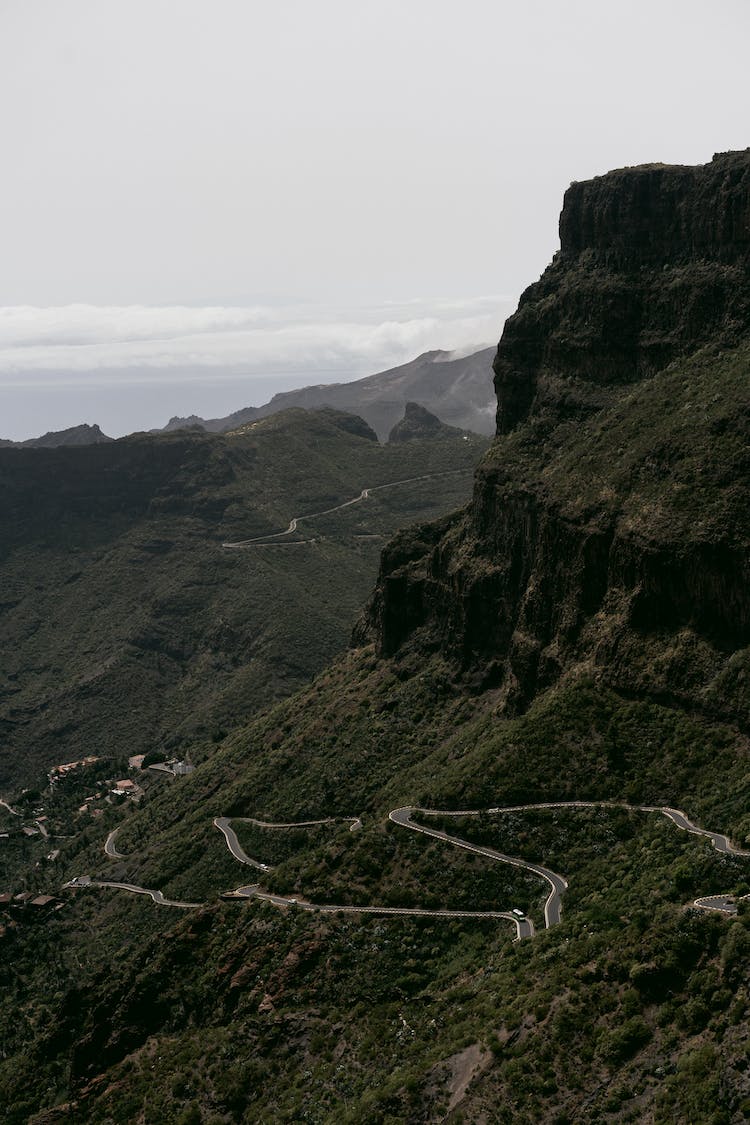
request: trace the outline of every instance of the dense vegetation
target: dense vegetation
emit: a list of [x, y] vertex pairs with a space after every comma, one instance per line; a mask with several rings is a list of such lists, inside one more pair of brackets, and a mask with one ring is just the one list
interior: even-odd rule
[[[682, 808], [693, 820], [750, 851], [748, 704], [747, 426], [748, 422], [747, 261], [710, 216], [747, 213], [750, 160], [743, 154], [699, 170], [633, 169], [570, 191], [577, 213], [562, 215], [563, 251], [508, 324], [497, 358], [500, 435], [479, 468], [469, 509], [402, 533], [384, 550], [375, 593], [355, 634], [357, 644], [293, 693], [196, 746], [194, 773], [153, 780], [139, 799], [109, 804], [97, 819], [65, 802], [53, 813], [73, 830], [54, 860], [41, 859], [50, 842], [33, 836], [12, 871], [18, 886], [56, 888], [61, 904], [44, 914], [9, 904], [3, 941], [0, 1075], [8, 1121], [239, 1125], [262, 1122], [512, 1122], [737, 1125], [750, 1116], [750, 858], [722, 853], [658, 813], [615, 808], [484, 810], [575, 799]], [[175, 520], [204, 542], [209, 510], [215, 542], [281, 527], [271, 473], [254, 519], [220, 473], [187, 503], [180, 475], [171, 494]], [[420, 807], [417, 822], [549, 867], [567, 879], [560, 923], [544, 928], [545, 885], [536, 875], [400, 827], [387, 814], [404, 804]], [[537, 926], [535, 937], [516, 941], [510, 920], [337, 913], [304, 908], [303, 900], [320, 905], [525, 911]], [[298, 426], [297, 415], [233, 439], [176, 436], [222, 470], [248, 445], [260, 465], [262, 436]], [[83, 875], [132, 882], [199, 905], [185, 911], [104, 886], [59, 887]], [[262, 872], [237, 862], [213, 820], [230, 817], [247, 852], [274, 868]], [[355, 831], [344, 820], [308, 828], [270, 829], [241, 823], [247, 817], [279, 822], [359, 817]], [[227, 893], [249, 883], [288, 898], [280, 904]], [[736, 913], [701, 910], [696, 898], [733, 894]], [[339, 464], [326, 491], [311, 483], [310, 502], [341, 497]], [[176, 618], [191, 621], [206, 592], [187, 604], [181, 575]], [[292, 464], [302, 494], [318, 453]], [[312, 568], [304, 571], [319, 603], [328, 589]], [[381, 466], [391, 454], [351, 434]], [[104, 855], [104, 841], [117, 826], [118, 859]], [[232, 590], [233, 559], [212, 583]], [[163, 713], [181, 731], [177, 694]], [[680, 237], [689, 221], [700, 234], [697, 244]]]
[[[704, 823], [745, 840], [750, 831], [742, 789], [747, 767], [746, 740], [732, 731], [657, 705], [623, 700], [582, 681], [539, 702], [522, 719], [499, 724], [486, 700], [469, 703], [451, 691], [438, 664], [401, 680], [362, 652], [230, 740], [188, 778], [152, 788], [141, 811], [127, 819], [116, 843], [130, 858], [115, 864], [102, 856], [103, 828], [88, 857], [103, 877], [127, 876], [178, 895], [206, 897], [203, 910], [182, 915], [114, 890], [82, 889], [47, 926], [21, 927], [11, 936], [15, 971], [4, 970], [4, 1040], [9, 1059], [0, 1072], [14, 1107], [9, 1120], [24, 1121], [43, 1087], [52, 1103], [76, 1093], [75, 1120], [197, 1121], [433, 1119], [446, 1110], [461, 1073], [474, 1074], [465, 1120], [487, 1112], [497, 1120], [640, 1120], [645, 1105], [657, 1120], [733, 1121], [742, 1107], [750, 920], [744, 910], [734, 920], [697, 913], [687, 905], [699, 894], [747, 889], [747, 861], [728, 858], [657, 816], [613, 810], [561, 810], [446, 821], [447, 831], [547, 863], [568, 878], [562, 926], [541, 930], [543, 887], [528, 876], [407, 833], [384, 818], [397, 801], [477, 807], [576, 795], [680, 803]], [[535, 939], [514, 946], [507, 923], [318, 916], [251, 903], [221, 903], [217, 893], [247, 880], [247, 869], [232, 860], [210, 817], [221, 811], [273, 817], [363, 812], [362, 831], [335, 824], [297, 832], [258, 858], [280, 863], [265, 885], [319, 901], [396, 903], [477, 909], [521, 904], [541, 927]], [[431, 699], [421, 738], [408, 739], [405, 718]], [[260, 847], [265, 830], [248, 828], [243, 841]], [[87, 853], [78, 851], [66, 873], [82, 873]], [[258, 741], [276, 744], [265, 757], [250, 751]]]
[[[384, 539], [404, 523], [434, 517], [464, 502], [470, 493], [470, 471], [487, 441], [472, 435], [380, 446], [364, 422], [332, 411], [293, 411], [270, 418], [229, 436], [182, 433], [135, 437], [83, 448], [8, 450], [0, 454], [0, 516], [4, 530], [0, 559], [0, 611], [4, 640], [0, 657], [0, 785], [30, 781], [33, 769], [96, 754], [121, 756], [158, 749], [198, 757], [258, 706], [290, 692], [344, 647], [373, 578]], [[301, 526], [292, 546], [266, 545], [243, 551], [223, 550], [220, 544], [284, 529], [293, 516], [322, 511], [358, 495], [362, 488], [420, 476], [431, 478], [374, 493], [367, 501]]]

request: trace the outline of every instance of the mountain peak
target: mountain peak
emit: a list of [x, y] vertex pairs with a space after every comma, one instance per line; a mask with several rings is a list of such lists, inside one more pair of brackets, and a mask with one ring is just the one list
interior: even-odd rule
[[5, 441], [0, 442], [3, 447], [52, 448], [67, 446], [80, 446], [112, 442], [114, 439], [103, 433], [98, 424], [89, 425], [84, 423], [61, 431], [50, 431], [39, 437], [19, 442]]
[[388, 439], [389, 443], [401, 443], [419, 439], [454, 436], [460, 436], [460, 430], [445, 424], [436, 416], [419, 403], [410, 401], [405, 404], [405, 412], [403, 418], [391, 429]]

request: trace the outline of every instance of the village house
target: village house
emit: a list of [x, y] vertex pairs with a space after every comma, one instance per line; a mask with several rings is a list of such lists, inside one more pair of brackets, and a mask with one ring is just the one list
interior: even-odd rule
[[136, 783], [130, 779], [124, 779], [116, 781], [114, 788], [112, 790], [112, 794], [120, 796], [133, 796], [140, 792], [140, 790]]
[[41, 894], [33, 898], [29, 902], [29, 906], [39, 910], [49, 907], [57, 901], [54, 896]]

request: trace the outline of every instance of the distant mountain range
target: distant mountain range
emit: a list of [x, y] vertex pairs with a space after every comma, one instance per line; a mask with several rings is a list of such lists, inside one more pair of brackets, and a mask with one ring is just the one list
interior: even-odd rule
[[[448, 351], [435, 350], [424, 353], [406, 364], [347, 383], [313, 385], [277, 394], [268, 402], [258, 407], [246, 407], [220, 418], [204, 419], [196, 415], [171, 418], [167, 425], [149, 432], [157, 433], [196, 428], [207, 432], [220, 433], [232, 431], [254, 421], [291, 408], [317, 409], [329, 407], [362, 417], [373, 429], [381, 442], [386, 441], [393, 427], [403, 419], [407, 402], [424, 407], [449, 426], [489, 436], [494, 435], [496, 406], [491, 365], [496, 348], [488, 347], [460, 358]], [[22, 441], [0, 439], [0, 447], [27, 447], [50, 448], [87, 445], [112, 441], [97, 425], [83, 424]]]
[[[289, 410], [220, 434], [180, 431], [67, 450], [0, 451], [0, 978], [0, 1085], [5, 1125], [102, 1123], [475, 1122], [742, 1125], [750, 1116], [750, 769], [750, 148], [697, 167], [650, 164], [571, 184], [562, 206], [559, 252], [506, 323], [495, 361], [499, 429], [494, 440], [463, 433], [419, 439], [442, 424], [412, 405], [387, 445], [365, 423], [332, 410]], [[192, 761], [190, 777], [143, 779], [143, 798], [108, 803], [103, 779], [125, 777], [128, 757], [157, 750]], [[94, 755], [108, 762], [48, 788], [33, 770]], [[376, 587], [341, 651], [379, 557]], [[422, 357], [426, 383], [450, 364]], [[408, 401], [425, 404], [412, 381]]]
[[63, 446], [81, 446], [101, 443], [112, 442], [114, 439], [103, 433], [98, 425], [81, 424], [61, 431], [51, 431], [40, 437], [17, 442], [5, 439], [0, 439], [0, 447], [19, 447], [56, 448]]
[[441, 421], [457, 428], [487, 435], [494, 434], [496, 404], [493, 386], [491, 365], [496, 349], [489, 347], [457, 359], [452, 352], [437, 350], [426, 352], [406, 364], [347, 383], [313, 385], [277, 394], [267, 403], [259, 407], [247, 407], [222, 418], [204, 419], [197, 416], [173, 417], [163, 430], [168, 431], [196, 427], [211, 432], [227, 432], [253, 421], [290, 408], [316, 409], [327, 406], [361, 416], [375, 431], [381, 441], [385, 441], [392, 429], [403, 416], [407, 402], [419, 403], [437, 416]]

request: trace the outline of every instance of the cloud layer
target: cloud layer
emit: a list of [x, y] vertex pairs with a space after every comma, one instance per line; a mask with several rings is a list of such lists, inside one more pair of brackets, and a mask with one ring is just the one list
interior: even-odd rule
[[415, 300], [399, 304], [344, 309], [285, 305], [223, 306], [99, 306], [78, 304], [56, 307], [15, 306], [0, 308], [0, 387], [77, 386], [106, 382], [135, 383], [153, 379], [155, 369], [168, 382], [222, 373], [253, 374], [325, 373], [334, 378], [351, 376], [399, 363], [429, 349], [466, 350], [496, 341], [513, 303], [509, 297], [492, 296], [461, 300]]

